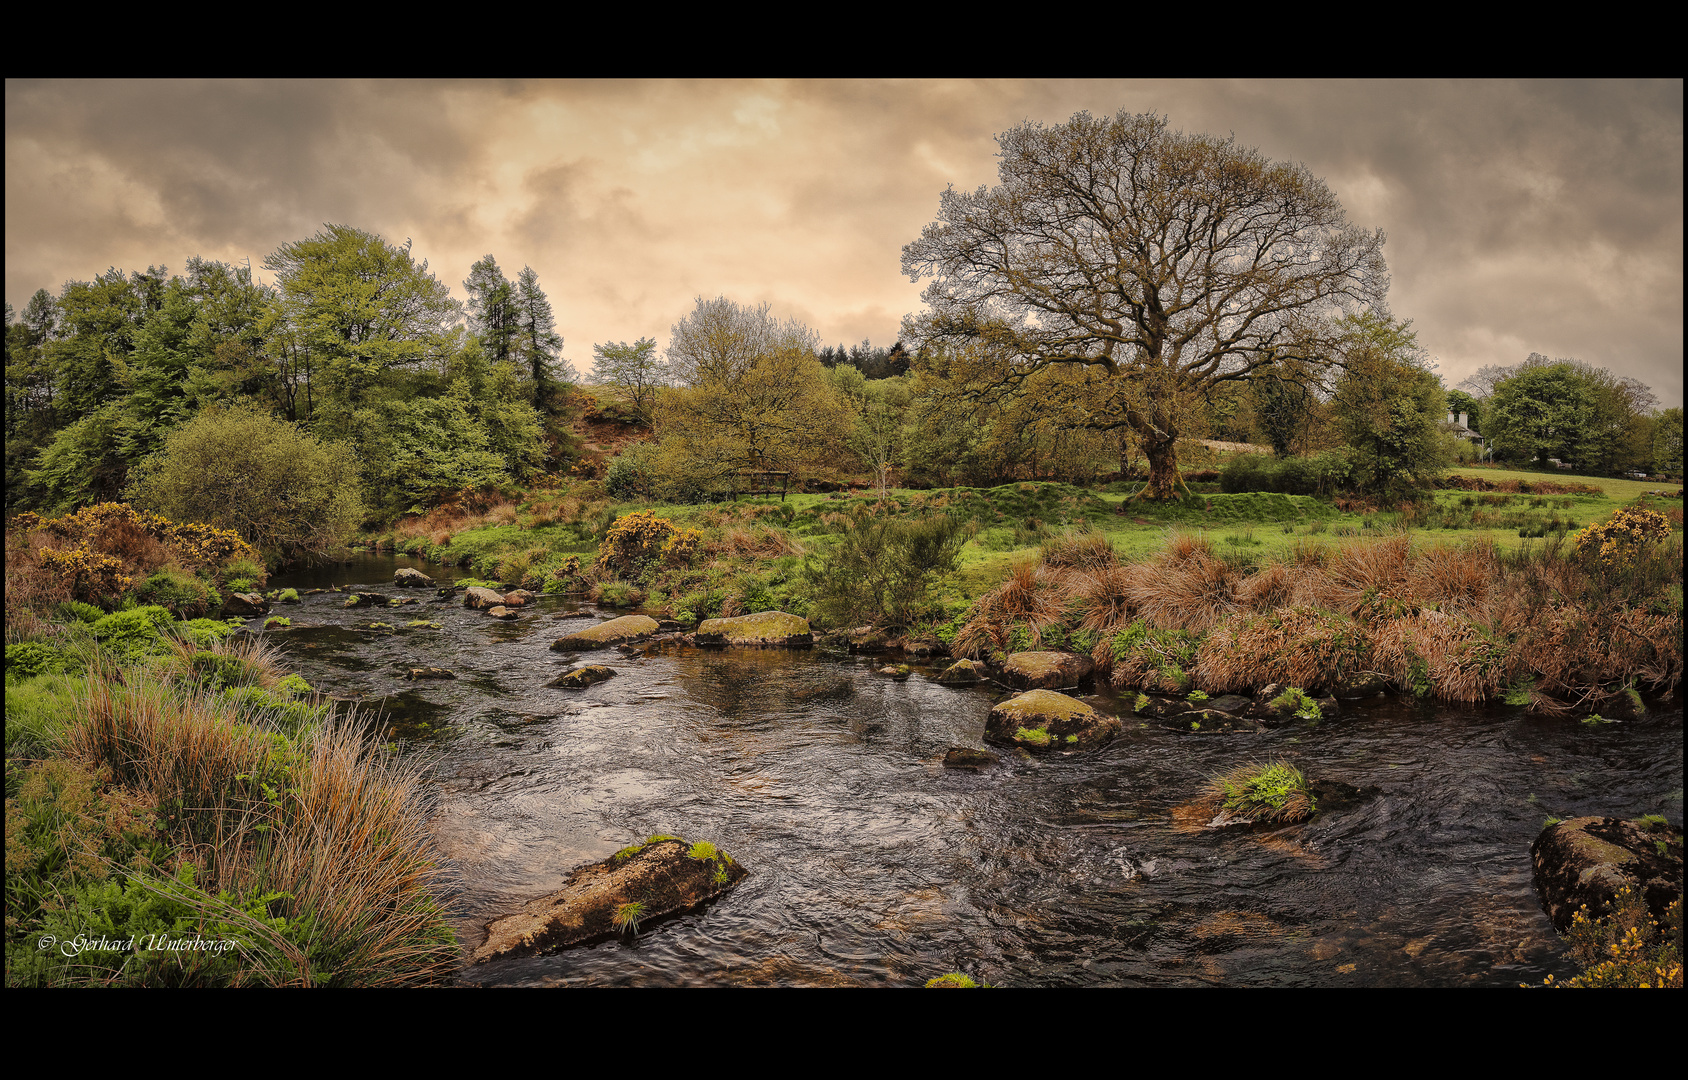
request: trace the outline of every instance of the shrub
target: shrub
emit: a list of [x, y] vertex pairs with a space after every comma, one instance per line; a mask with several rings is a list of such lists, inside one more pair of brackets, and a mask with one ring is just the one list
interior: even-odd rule
[[634, 576], [660, 557], [664, 546], [678, 531], [670, 521], [656, 516], [653, 512], [646, 511], [627, 514], [617, 518], [610, 527], [599, 549], [599, 563], [624, 576]]
[[826, 557], [806, 564], [806, 574], [815, 593], [815, 610], [830, 625], [855, 625], [864, 620], [880, 626], [908, 627], [926, 606], [930, 588], [940, 576], [953, 570], [966, 535], [960, 520], [946, 515], [907, 519], [864, 511], [856, 513], [850, 527]]
[[356, 459], [345, 445], [322, 443], [294, 427], [253, 409], [206, 410], [168, 435], [162, 450], [136, 468], [128, 492], [133, 503], [179, 521], [201, 522], [232, 531], [264, 551], [286, 558], [321, 557], [351, 533], [363, 515]]
[[1655, 511], [1625, 506], [1619, 510], [1606, 522], [1589, 526], [1576, 534], [1574, 541], [1578, 554], [1587, 562], [1621, 567], [1634, 561], [1638, 553], [1650, 543], [1667, 538], [1671, 535], [1670, 523], [1665, 516]]
[[[1606, 916], [1592, 917], [1585, 907], [1574, 914], [1572, 925], [1566, 937], [1584, 971], [1561, 985], [1574, 988], [1621, 987], [1683, 988], [1683, 911], [1681, 898], [1667, 908], [1663, 927], [1653, 918], [1644, 899], [1627, 884], [1618, 891]], [[1550, 975], [1545, 982], [1554, 984]]]
[[180, 618], [194, 618], [202, 616], [222, 602], [222, 597], [199, 577], [179, 567], [167, 566], [146, 579], [135, 590], [136, 599], [147, 604], [155, 604], [166, 608]]

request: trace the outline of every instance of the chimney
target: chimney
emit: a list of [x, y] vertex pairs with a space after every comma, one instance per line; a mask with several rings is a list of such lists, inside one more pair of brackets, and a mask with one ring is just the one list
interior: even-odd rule
[[1458, 416], [1458, 423], [1461, 428], [1468, 428], [1468, 412], [1460, 412]]
[[1454, 423], [1455, 419], [1455, 414], [1453, 411], [1449, 411], [1448, 416], [1448, 421], [1447, 421], [1450, 425]]

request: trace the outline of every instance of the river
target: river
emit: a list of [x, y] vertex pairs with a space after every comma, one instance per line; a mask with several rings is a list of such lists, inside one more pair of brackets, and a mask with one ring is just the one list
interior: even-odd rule
[[[872, 659], [828, 651], [656, 649], [650, 656], [551, 653], [550, 642], [598, 614], [575, 598], [544, 596], [511, 623], [391, 583], [394, 569], [410, 565], [447, 584], [458, 572], [401, 556], [364, 554], [347, 564], [275, 577], [270, 588], [358, 587], [420, 602], [388, 609], [347, 609], [339, 592], [274, 607], [296, 625], [267, 635], [315, 688], [359, 700], [367, 722], [429, 761], [438, 786], [433, 829], [458, 882], [447, 900], [465, 946], [478, 945], [485, 923], [558, 886], [572, 869], [658, 831], [716, 842], [750, 870], [749, 878], [705, 910], [642, 926], [636, 938], [465, 969], [462, 982], [494, 985], [789, 986], [911, 986], [952, 970], [1001, 986], [1512, 986], [1575, 974], [1533, 888], [1528, 847], [1548, 816], [1661, 814], [1682, 826], [1683, 750], [1681, 701], [1655, 702], [1645, 719], [1616, 725], [1527, 716], [1519, 708], [1458, 709], [1389, 697], [1346, 707], [1338, 719], [1255, 733], [1188, 733], [1139, 722], [1106, 692], [1085, 699], [1128, 720], [1124, 735], [1100, 751], [1031, 757], [994, 747], [1003, 764], [975, 774], [940, 767], [946, 748], [979, 742], [998, 688], [945, 689], [931, 680], [947, 660], [892, 682]], [[1213, 830], [1181, 811], [1207, 778], [1247, 761], [1280, 757], [1364, 794], [1299, 826]], [[557, 674], [586, 662], [610, 663], [618, 676], [580, 692], [545, 687]], [[408, 665], [437, 665], [457, 672], [455, 681], [405, 681]]]

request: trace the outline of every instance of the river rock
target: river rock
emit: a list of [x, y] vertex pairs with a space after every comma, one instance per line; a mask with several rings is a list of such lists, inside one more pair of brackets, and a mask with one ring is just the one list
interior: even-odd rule
[[537, 595], [530, 591], [523, 589], [517, 589], [503, 596], [503, 604], [507, 607], [522, 607], [532, 601]]
[[1662, 922], [1666, 907], [1681, 896], [1683, 883], [1682, 831], [1660, 821], [1641, 822], [1605, 817], [1582, 817], [1559, 822], [1543, 829], [1531, 846], [1535, 883], [1544, 908], [1559, 931], [1567, 931], [1577, 910], [1585, 903], [1593, 916], [1603, 913], [1619, 889], [1628, 883], [1643, 897], [1654, 917]]
[[434, 580], [418, 570], [411, 568], [401, 568], [394, 571], [394, 586], [404, 588], [431, 588], [435, 585]]
[[464, 597], [464, 607], [472, 609], [485, 609], [502, 605], [504, 600], [503, 595], [491, 589], [479, 586], [467, 588]]
[[455, 673], [448, 669], [430, 666], [408, 668], [407, 679], [412, 681], [438, 679], [456, 679]]
[[1256, 732], [1266, 730], [1266, 725], [1259, 720], [1209, 708], [1195, 707], [1161, 719], [1168, 727], [1182, 731], [1207, 733], [1218, 732], [1247, 731]]
[[973, 661], [965, 658], [957, 661], [938, 676], [936, 681], [945, 686], [968, 686], [977, 684], [982, 678], [979, 668]]
[[884, 631], [868, 626], [834, 630], [827, 633], [822, 640], [823, 644], [831, 647], [846, 648], [853, 653], [878, 653], [890, 650], [890, 638]]
[[1031, 748], [1087, 749], [1104, 744], [1119, 734], [1123, 726], [1119, 719], [1101, 715], [1088, 705], [1066, 695], [1045, 689], [1033, 689], [999, 704], [992, 709], [987, 720], [985, 735], [988, 740]]
[[224, 604], [221, 613], [222, 617], [238, 617], [245, 618], [267, 615], [270, 611], [270, 603], [259, 593], [232, 593]]
[[1332, 695], [1339, 700], [1356, 700], [1375, 697], [1386, 692], [1388, 686], [1382, 676], [1375, 673], [1362, 672], [1339, 679], [1331, 690]]
[[348, 596], [343, 606], [349, 608], [379, 606], [387, 606], [387, 598], [379, 594], [367, 592], [355, 592]]
[[618, 673], [608, 666], [595, 664], [579, 668], [566, 673], [546, 684], [549, 688], [582, 689], [613, 677]]
[[904, 681], [909, 677], [910, 672], [906, 665], [900, 665], [894, 666], [888, 665], [879, 669], [878, 673], [888, 677], [896, 681]]
[[1079, 654], [1051, 651], [1031, 651], [1009, 654], [1003, 666], [1004, 679], [1014, 686], [1027, 689], [1050, 689], [1076, 686], [1089, 677], [1094, 667], [1091, 658]]
[[505, 620], [516, 620], [519, 616], [519, 612], [510, 609], [502, 605], [498, 605], [485, 610], [490, 617]]
[[630, 847], [609, 858], [576, 870], [560, 890], [527, 903], [517, 912], [489, 923], [486, 940], [471, 956], [475, 964], [501, 957], [555, 949], [618, 935], [625, 930], [616, 923], [617, 912], [627, 903], [640, 902], [639, 922], [646, 923], [667, 915], [696, 908], [729, 892], [748, 872], [725, 852], [713, 851], [714, 857], [692, 857], [695, 846], [676, 838]]
[[695, 643], [700, 646], [772, 646], [803, 647], [813, 644], [813, 635], [806, 619], [779, 611], [769, 611], [744, 616], [703, 620], [695, 633]]
[[999, 759], [987, 750], [962, 747], [952, 747], [947, 750], [942, 763], [944, 768], [977, 771], [999, 764]]
[[550, 647], [552, 651], [585, 651], [605, 648], [641, 640], [655, 633], [659, 628], [656, 620], [644, 615], [628, 615], [606, 621], [560, 638]]

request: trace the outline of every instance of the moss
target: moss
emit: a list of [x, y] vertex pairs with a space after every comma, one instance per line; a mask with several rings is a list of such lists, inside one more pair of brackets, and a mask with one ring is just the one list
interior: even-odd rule
[[[806, 619], [780, 611], [766, 611], [739, 617], [707, 619], [699, 625], [696, 631], [699, 643], [750, 644], [782, 644], [793, 638], [803, 638], [811, 634], [811, 627]], [[716, 643], [705, 639], [720, 639]]]
[[926, 988], [979, 988], [980, 984], [967, 975], [957, 972], [952, 972], [929, 980], [924, 984]]
[[1238, 816], [1259, 820], [1292, 822], [1304, 820], [1316, 812], [1316, 805], [1302, 773], [1291, 764], [1282, 760], [1266, 763], [1251, 763], [1210, 780], [1205, 793], [1220, 809], [1235, 811]]
[[1049, 745], [1052, 740], [1047, 728], [1028, 729], [1020, 726], [1013, 735], [1016, 741], [1042, 747]]

